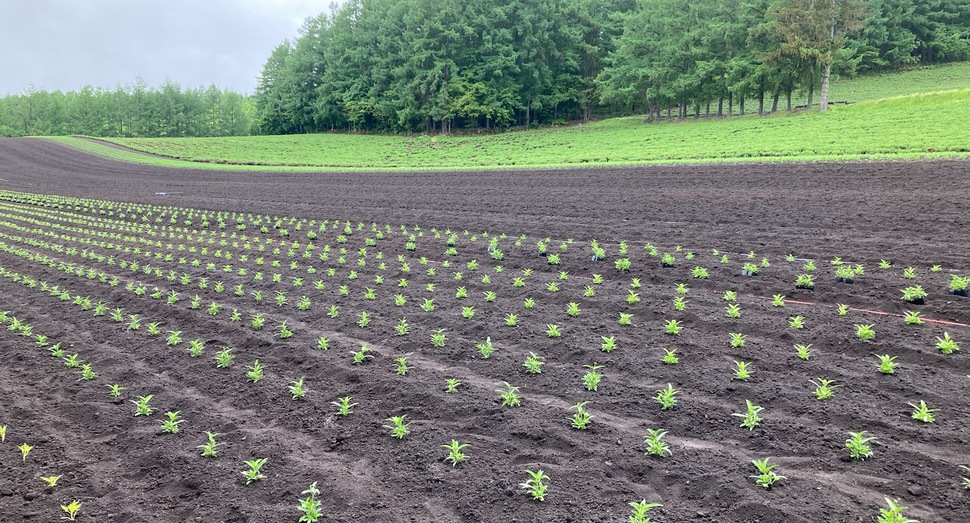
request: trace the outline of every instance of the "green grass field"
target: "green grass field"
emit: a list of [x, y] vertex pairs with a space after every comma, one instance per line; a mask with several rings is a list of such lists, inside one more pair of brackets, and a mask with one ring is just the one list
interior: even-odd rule
[[[121, 160], [176, 167], [271, 170], [349, 170], [477, 169], [697, 162], [843, 160], [874, 158], [902, 158], [970, 156], [966, 122], [970, 115], [970, 64], [958, 64], [889, 75], [874, 76], [835, 85], [835, 99], [869, 100], [835, 107], [825, 113], [808, 112], [657, 124], [645, 124], [640, 117], [616, 118], [585, 125], [483, 135], [449, 136], [399, 136], [328, 134], [218, 138], [112, 139], [114, 143], [165, 157], [138, 154], [75, 138], [54, 138], [64, 143]], [[888, 97], [898, 93], [962, 85], [962, 90]]]

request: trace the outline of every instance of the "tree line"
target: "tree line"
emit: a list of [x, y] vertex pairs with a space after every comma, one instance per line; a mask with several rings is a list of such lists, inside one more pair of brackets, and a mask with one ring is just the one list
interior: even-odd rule
[[423, 132], [521, 127], [625, 114], [648, 114], [649, 120], [771, 112], [799, 105], [826, 105], [829, 78], [917, 65], [970, 59], [970, 3], [966, 0], [349, 0], [307, 20], [292, 41], [286, 40], [269, 53], [252, 97], [215, 87], [183, 88], [171, 80], [153, 88], [142, 80], [112, 89], [88, 87], [68, 92], [49, 92], [28, 87], [21, 94], [0, 97], [0, 136], [85, 134], [93, 136], [160, 137], [304, 133], [334, 131]]
[[277, 134], [330, 131], [445, 132], [458, 128], [499, 128], [588, 119], [593, 113], [605, 115], [644, 113], [653, 118], [684, 118], [703, 114], [722, 115], [791, 109], [793, 96], [805, 95], [804, 104], [825, 103], [830, 75], [845, 76], [922, 64], [970, 59], [970, 2], [959, 0], [350, 0], [306, 21], [294, 40], [277, 45], [265, 62], [254, 97], [254, 133]]
[[252, 130], [252, 97], [212, 86], [205, 88], [183, 88], [175, 82], [167, 81], [155, 89], [140, 79], [131, 84], [111, 90], [87, 86], [77, 91], [64, 92], [39, 90], [29, 86], [21, 93], [0, 98], [0, 136], [63, 135], [82, 135], [104, 137], [166, 137], [247, 135]]

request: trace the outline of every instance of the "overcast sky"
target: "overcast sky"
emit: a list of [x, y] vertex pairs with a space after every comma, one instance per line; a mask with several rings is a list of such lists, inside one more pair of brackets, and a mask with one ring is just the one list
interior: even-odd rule
[[29, 84], [43, 90], [76, 90], [86, 85], [110, 88], [130, 83], [140, 76], [155, 87], [169, 78], [184, 87], [216, 85], [244, 93], [252, 93], [263, 64], [275, 46], [285, 39], [295, 37], [304, 19], [329, 10], [329, 0], [0, 0], [0, 95], [19, 93]]

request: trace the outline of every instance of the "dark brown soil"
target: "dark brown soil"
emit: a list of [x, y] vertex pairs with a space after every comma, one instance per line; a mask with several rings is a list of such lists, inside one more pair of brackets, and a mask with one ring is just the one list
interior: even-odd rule
[[[367, 224], [348, 240], [347, 267], [335, 264], [338, 231], [330, 230], [315, 242], [335, 250], [328, 262], [215, 244], [206, 255], [168, 250], [168, 243], [203, 247], [190, 238], [138, 244], [133, 233], [106, 240], [104, 225], [131, 226], [132, 221], [72, 208], [52, 209], [0, 197], [0, 267], [126, 310], [124, 324], [1, 276], [4, 309], [91, 363], [99, 378], [86, 383], [30, 339], [0, 328], [0, 424], [10, 427], [0, 449], [0, 521], [57, 521], [60, 503], [82, 500], [78, 521], [119, 522], [166, 521], [297, 522], [300, 492], [317, 480], [327, 521], [460, 522], [627, 522], [630, 500], [664, 503], [650, 514], [656, 522], [873, 522], [886, 497], [901, 500], [908, 516], [923, 522], [970, 522], [970, 506], [960, 465], [970, 465], [967, 393], [970, 386], [970, 300], [945, 294], [950, 274], [970, 274], [966, 256], [970, 162], [731, 165], [579, 170], [382, 174], [261, 174], [162, 169], [111, 162], [41, 140], [0, 139], [0, 189], [110, 200]], [[191, 275], [191, 286], [96, 260], [97, 254]], [[519, 487], [527, 469], [542, 469], [552, 478], [545, 502], [533, 502]], [[768, 491], [754, 485], [752, 460], [768, 457], [787, 479]], [[849, 430], [877, 436], [870, 460], [850, 460], [844, 445]], [[788, 253], [816, 260], [817, 288], [797, 291], [792, 282], [804, 263], [784, 261]], [[119, 277], [116, 287], [43, 264], [32, 254]], [[666, 270], [643, 249], [647, 241], [666, 253], [680, 245], [697, 256]], [[666, 429], [672, 454], [664, 459], [644, 456], [647, 428]], [[853, 285], [837, 284], [829, 260], [836, 256], [867, 269]], [[170, 329], [207, 344], [198, 360], [163, 341]], [[737, 426], [746, 398], [764, 407], [763, 423], [752, 432]], [[129, 281], [181, 294], [174, 305], [124, 290]], [[413, 422], [411, 435], [396, 441], [382, 428], [386, 417], [403, 414]], [[584, 401], [595, 419], [587, 432], [569, 428], [570, 406]], [[366, 267], [356, 263], [372, 222], [394, 229], [368, 251]], [[535, 254], [535, 242], [551, 236], [550, 253], [572, 238], [558, 268]], [[452, 469], [441, 446], [453, 438], [469, 444], [467, 462]], [[243, 460], [267, 457], [266, 480], [245, 486]], [[106, 248], [97, 240], [175, 254], [172, 262]], [[497, 392], [504, 380], [521, 388], [522, 407], [500, 407]], [[739, 275], [749, 250], [772, 262], [755, 279]], [[161, 414], [178, 409], [186, 421], [176, 436], [159, 433]], [[198, 456], [207, 431], [218, 432], [225, 445], [215, 460]], [[829, 378], [841, 385], [829, 401], [815, 400], [810, 379]], [[653, 398], [669, 382], [680, 391], [677, 407], [663, 413]], [[585, 391], [581, 377], [591, 363], [602, 364], [605, 377], [596, 392]], [[925, 306], [902, 303], [899, 289], [917, 283], [929, 292]], [[911, 419], [909, 403], [923, 401], [938, 410], [932, 425]], [[482, 233], [503, 234], [504, 261], [490, 259]], [[629, 243], [632, 269], [624, 274], [613, 268], [620, 239]], [[149, 393], [157, 410], [151, 417], [136, 417], [130, 400]], [[416, 251], [406, 251], [399, 224], [422, 227]], [[737, 290], [742, 318], [725, 318], [724, 290]], [[953, 324], [906, 325], [898, 315], [907, 310]], [[350, 394], [358, 405], [351, 416], [335, 416], [331, 401]], [[216, 369], [212, 358], [221, 345], [238, 355], [230, 369]], [[898, 356], [896, 375], [878, 374], [876, 353]], [[432, 238], [432, 229], [458, 231], [457, 256], [445, 256], [447, 236]], [[546, 358], [542, 374], [528, 375], [522, 365], [530, 351]], [[945, 356], [934, 347], [946, 331], [965, 349]], [[690, 285], [686, 311], [675, 312], [672, 303], [678, 282]], [[267, 377], [255, 385], [245, 379], [245, 367], [258, 357]], [[286, 385], [305, 375], [307, 399], [292, 401]], [[732, 380], [735, 359], [753, 363], [750, 381]], [[352, 365], [350, 351], [372, 346], [376, 357], [364, 365]], [[857, 341], [854, 324], [874, 324], [876, 340]], [[608, 260], [590, 261], [589, 240], [605, 244]], [[283, 319], [297, 334], [287, 341], [275, 338], [272, 331]], [[666, 319], [680, 319], [685, 331], [676, 337], [663, 334]], [[474, 347], [489, 336], [498, 350], [483, 360]], [[247, 324], [256, 311], [268, 315], [267, 328], [254, 332]], [[626, 303], [632, 277], [641, 280], [640, 303]], [[593, 298], [582, 295], [594, 272], [604, 276]], [[795, 358], [794, 343], [813, 344], [809, 362]], [[225, 283], [225, 292], [197, 288], [199, 277]], [[396, 376], [393, 359], [406, 354], [412, 371]], [[662, 365], [663, 348], [677, 349], [680, 364]], [[728, 346], [731, 331], [748, 335], [744, 348]], [[446, 347], [432, 347], [430, 334], [445, 328]], [[569, 273], [556, 294], [546, 289], [561, 270]], [[601, 352], [602, 335], [618, 338], [615, 352]], [[111, 382], [127, 387], [120, 401], [106, 395]], [[463, 381], [456, 395], [443, 392], [446, 377]], [[709, 281], [690, 278], [696, 265], [711, 269]], [[162, 322], [160, 338], [147, 337], [145, 323]], [[408, 336], [393, 335], [402, 316], [412, 325]], [[510, 284], [527, 268], [535, 269], [521, 289]], [[773, 293], [792, 299], [783, 309], [770, 306]], [[142, 329], [127, 330], [127, 314], [142, 317]], [[804, 316], [805, 330], [789, 329], [788, 317]], [[839, 318], [836, 303], [890, 315], [854, 310]], [[202, 268], [176, 263], [179, 256], [202, 259]], [[64, 477], [48, 490], [39, 477], [60, 474]], [[25, 442], [36, 446], [24, 461], [15, 446]], [[332, 341], [328, 352], [313, 349], [319, 335]], [[559, 324], [563, 337], [547, 338], [547, 324]], [[235, 254], [232, 262], [212, 257], [215, 248]], [[295, 308], [301, 294], [313, 301], [308, 312]], [[373, 316], [367, 329], [356, 326], [362, 310]], [[220, 270], [225, 263], [250, 271], [246, 276]], [[617, 324], [621, 312], [634, 314], [631, 327]], [[272, 302], [277, 289], [289, 297], [283, 308]], [[576, 319], [565, 313], [569, 301], [581, 304]], [[504, 326], [507, 313], [519, 314], [518, 327]], [[917, 280], [902, 279], [905, 266], [916, 267]], [[435, 298], [435, 312], [421, 311], [424, 298]], [[215, 317], [204, 310], [213, 300], [223, 307]], [[461, 318], [462, 306], [474, 306], [474, 319]], [[200, 296], [202, 310], [190, 310], [189, 297]], [[411, 273], [401, 272], [399, 254], [409, 260]], [[362, 299], [367, 287], [376, 288], [376, 301]], [[383, 252], [387, 270], [379, 270], [375, 252]], [[394, 307], [393, 295], [406, 295], [406, 306]], [[241, 324], [228, 319], [232, 308], [242, 312]], [[468, 299], [455, 299], [458, 286], [467, 287]], [[892, 260], [893, 269], [879, 270], [879, 259]], [[258, 289], [267, 297], [260, 305], [250, 295]], [[252, 282], [255, 271], [265, 271], [266, 282]], [[329, 305], [339, 306], [339, 317], [326, 316]], [[438, 272], [427, 276], [422, 255]]]

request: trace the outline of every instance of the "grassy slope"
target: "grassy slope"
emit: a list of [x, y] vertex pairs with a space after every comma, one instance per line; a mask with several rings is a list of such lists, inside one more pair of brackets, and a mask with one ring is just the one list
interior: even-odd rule
[[[129, 161], [181, 167], [266, 169], [270, 165], [275, 170], [368, 169], [406, 169], [521, 167], [685, 162], [891, 158], [968, 155], [970, 148], [964, 126], [970, 110], [970, 64], [957, 64], [892, 75], [880, 75], [834, 85], [834, 100], [870, 100], [848, 106], [838, 106], [824, 114], [811, 113], [763, 117], [751, 116], [723, 120], [644, 125], [639, 117], [611, 119], [587, 125], [477, 136], [418, 137], [330, 134], [220, 138], [167, 139], [115, 139], [118, 144], [171, 157], [226, 165], [203, 164], [140, 155], [70, 138], [57, 139], [89, 151]], [[965, 90], [890, 98], [886, 95], [959, 86]]]

